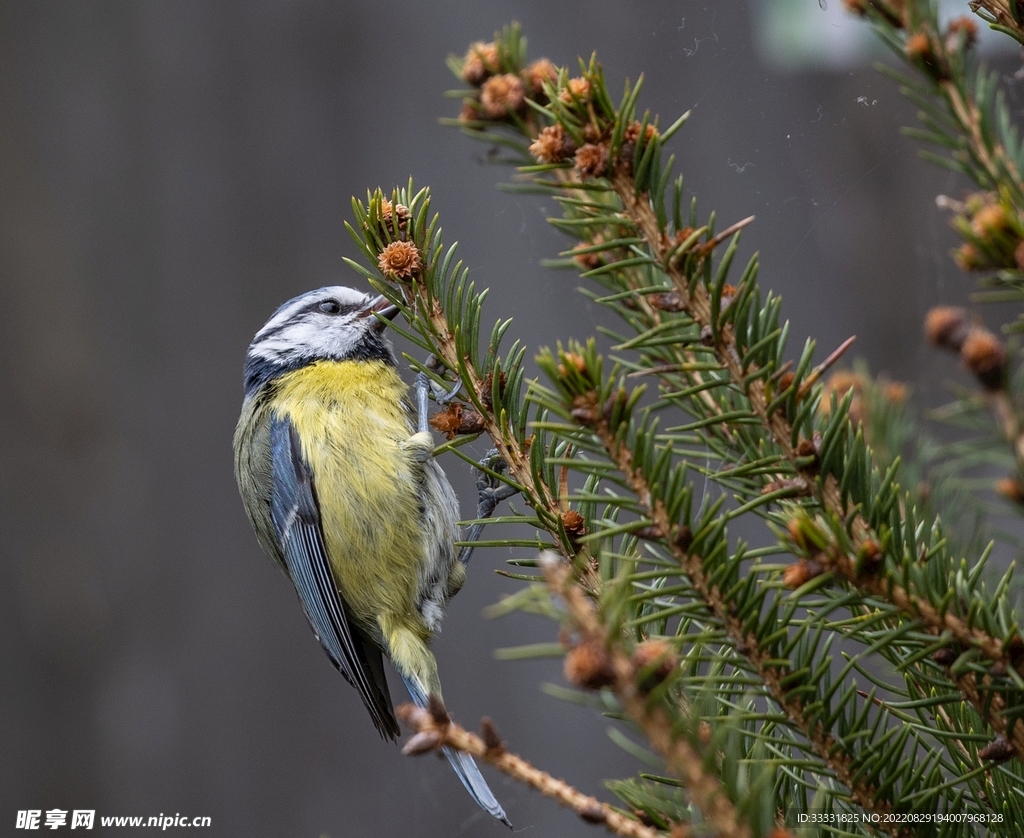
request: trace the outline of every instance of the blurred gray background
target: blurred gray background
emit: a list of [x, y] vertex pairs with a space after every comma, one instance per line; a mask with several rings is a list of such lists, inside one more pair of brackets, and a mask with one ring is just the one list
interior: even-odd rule
[[[738, 2], [334, 2], [23, 2], [0, 2], [0, 802], [5, 835], [20, 808], [96, 809], [99, 815], [209, 815], [215, 836], [501, 835], [504, 829], [477, 810], [441, 759], [408, 759], [378, 738], [356, 694], [334, 671], [311, 635], [289, 583], [261, 554], [242, 512], [232, 477], [231, 436], [241, 400], [241, 364], [249, 338], [281, 301], [317, 285], [360, 282], [340, 261], [356, 252], [343, 227], [351, 196], [415, 179], [432, 187], [448, 243], [457, 240], [477, 284], [491, 288], [484, 321], [514, 315], [512, 333], [533, 347], [591, 334], [607, 318], [578, 295], [576, 277], [539, 267], [567, 244], [545, 224], [554, 202], [496, 191], [509, 172], [487, 164], [487, 148], [437, 123], [459, 109], [442, 91], [458, 86], [443, 61], [513, 19], [522, 22], [533, 56], [570, 64], [597, 49], [613, 91], [645, 72], [643, 103], [668, 123], [688, 108], [694, 115], [672, 144], [688, 191], [724, 225], [753, 213], [758, 221], [743, 234], [742, 259], [761, 251], [762, 284], [783, 294], [797, 352], [805, 335], [818, 338], [821, 355], [856, 333], [856, 353], [929, 400], [957, 366], [923, 347], [919, 323], [930, 304], [964, 301], [972, 284], [946, 256], [955, 242], [933, 200], [941, 192], [959, 196], [965, 185], [919, 160], [897, 130], [915, 116], [890, 83], [873, 70], [863, 24], [843, 16], [840, 1]], [[541, 693], [542, 682], [563, 683], [558, 662], [498, 662], [494, 648], [556, 639], [556, 626], [535, 617], [484, 618], [481, 610], [517, 586], [495, 574], [510, 552], [480, 549], [436, 645], [449, 707], [468, 726], [489, 714], [512, 747], [539, 766], [607, 800], [601, 780], [632, 774], [642, 766], [607, 739], [608, 720]], [[539, 836], [596, 834], [567, 811], [484, 768], [518, 831]], [[465, 465], [447, 461], [468, 518], [475, 500]]]

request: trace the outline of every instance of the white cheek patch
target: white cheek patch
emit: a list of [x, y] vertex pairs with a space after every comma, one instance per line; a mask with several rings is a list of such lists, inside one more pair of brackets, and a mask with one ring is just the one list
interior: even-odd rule
[[289, 360], [298, 357], [344, 357], [357, 345], [364, 332], [362, 325], [356, 317], [318, 314], [311, 314], [301, 320], [285, 326], [275, 334], [260, 341], [258, 335], [250, 350], [252, 355], [271, 361]]
[[[344, 358], [354, 353], [365, 339], [367, 330], [377, 322], [374, 318], [363, 314], [373, 297], [359, 291], [341, 286], [331, 286], [311, 291], [285, 303], [257, 333], [249, 349], [249, 356], [276, 364], [285, 364], [320, 358]], [[348, 313], [330, 314], [318, 310], [318, 304], [334, 300]]]

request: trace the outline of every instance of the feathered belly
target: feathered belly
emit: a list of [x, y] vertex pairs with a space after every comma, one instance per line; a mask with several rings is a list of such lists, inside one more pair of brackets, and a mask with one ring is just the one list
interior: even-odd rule
[[405, 409], [406, 387], [392, 367], [379, 362], [322, 362], [283, 377], [274, 403], [277, 410], [288, 415], [302, 439], [302, 453], [312, 471], [322, 527], [335, 581], [354, 616], [367, 630], [377, 633], [383, 620], [419, 623], [420, 582], [428, 559], [422, 500], [424, 464], [418, 463], [402, 445], [413, 432]]

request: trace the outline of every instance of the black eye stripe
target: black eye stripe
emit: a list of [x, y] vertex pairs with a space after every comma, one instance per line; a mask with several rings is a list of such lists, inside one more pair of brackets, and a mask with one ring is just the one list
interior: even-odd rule
[[359, 310], [359, 305], [342, 304], [333, 299], [313, 301], [297, 314], [307, 314], [307, 313], [336, 315], [351, 314]]

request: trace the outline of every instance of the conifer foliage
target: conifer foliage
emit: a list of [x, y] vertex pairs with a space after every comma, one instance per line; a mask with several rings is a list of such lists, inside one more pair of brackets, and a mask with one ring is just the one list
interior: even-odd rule
[[[989, 550], [949, 534], [898, 456], [908, 437], [891, 431], [906, 394], [889, 384], [827, 377], [851, 341], [832, 340], [823, 358], [809, 338], [794, 351], [780, 298], [758, 286], [758, 256], [740, 259], [740, 232], [752, 219], [719, 220], [687, 201], [667, 146], [687, 122], [687, 113], [667, 124], [641, 108], [642, 78], [613, 97], [596, 56], [573, 70], [527, 57], [525, 39], [514, 24], [448, 62], [460, 82], [461, 114], [448, 122], [504, 151], [526, 180], [513, 187], [554, 198], [563, 214], [551, 222], [575, 242], [551, 264], [580, 272], [587, 294], [621, 319], [606, 355], [593, 340], [537, 350], [513, 340], [511, 319], [484, 320], [484, 294], [444, 239], [427, 190], [409, 186], [353, 201], [351, 232], [365, 259], [352, 265], [406, 314], [394, 327], [424, 352], [409, 362], [445, 391], [459, 383], [458, 398], [436, 411], [431, 424], [448, 438], [439, 448], [474, 462], [462, 446], [484, 435], [496, 451], [480, 480], [518, 491], [506, 514], [476, 522], [515, 524], [515, 536], [481, 541], [529, 549], [511, 573], [523, 586], [498, 607], [544, 613], [553, 619], [571, 697], [619, 716], [636, 728], [664, 769], [608, 783], [617, 803], [589, 798], [509, 752], [489, 720], [478, 737], [452, 721], [442, 707], [404, 710], [412, 754], [446, 745], [467, 750], [617, 834], [638, 836], [951, 835], [1009, 834], [1024, 827], [1024, 641], [1012, 606], [1010, 573], [997, 579], [985, 570]], [[990, 268], [989, 288], [1021, 299], [1024, 226], [1020, 144], [989, 76], [969, 70], [974, 21], [955, 21], [941, 30], [930, 4], [916, 0], [848, 0], [847, 7], [868, 18], [917, 75], [900, 81], [921, 105], [925, 139], [950, 150], [941, 160], [969, 175], [985, 193], [954, 214], [965, 241], [956, 259], [970, 269]], [[1013, 466], [1023, 448], [1009, 353], [999, 338], [983, 341], [961, 317], [959, 336], [946, 329], [935, 343], [962, 351], [972, 338], [981, 410], [989, 407]], [[1023, 31], [1016, 3], [972, 3], [1015, 37]], [[733, 520], [751, 516], [762, 520], [768, 546], [751, 547], [729, 533]], [[526, 380], [523, 360], [535, 354], [541, 380]]]

